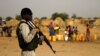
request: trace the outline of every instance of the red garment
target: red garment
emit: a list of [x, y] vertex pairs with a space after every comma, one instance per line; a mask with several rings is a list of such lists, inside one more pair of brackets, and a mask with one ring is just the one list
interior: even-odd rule
[[70, 34], [72, 31], [71, 27], [70, 26], [68, 31], [69, 31]]
[[87, 27], [86, 33], [89, 33], [90, 35], [90, 29], [91, 28]]
[[54, 28], [53, 22], [51, 22], [49, 26], [51, 27], [49, 28]]

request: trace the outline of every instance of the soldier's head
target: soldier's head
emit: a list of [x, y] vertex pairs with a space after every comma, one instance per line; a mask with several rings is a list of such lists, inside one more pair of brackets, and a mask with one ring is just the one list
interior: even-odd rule
[[32, 20], [32, 14], [33, 14], [31, 10], [28, 8], [23, 8], [21, 11], [21, 15], [22, 19], [26, 20], [27, 21]]

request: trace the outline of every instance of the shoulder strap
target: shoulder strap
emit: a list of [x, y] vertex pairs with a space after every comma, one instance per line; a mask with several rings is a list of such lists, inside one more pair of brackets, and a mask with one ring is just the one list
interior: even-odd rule
[[35, 24], [33, 22], [29, 21], [27, 21], [27, 23], [30, 29], [32, 29], [37, 28]]
[[27, 21], [27, 24], [32, 28], [37, 28], [35, 24], [33, 22], [29, 21]]
[[17, 25], [20, 26], [20, 24], [24, 23], [28, 24], [24, 21], [22, 21]]

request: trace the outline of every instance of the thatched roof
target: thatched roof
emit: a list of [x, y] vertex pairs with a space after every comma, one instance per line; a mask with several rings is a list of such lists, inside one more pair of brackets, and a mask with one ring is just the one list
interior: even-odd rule
[[97, 19], [94, 24], [96, 25], [100, 25], [100, 19]]
[[59, 17], [57, 17], [54, 21], [55, 26], [56, 25], [59, 25], [61, 27], [65, 27], [65, 22]]
[[47, 26], [51, 23], [49, 22], [53, 22], [53, 20], [49, 19], [45, 19], [41, 21], [41, 24], [45, 26]]
[[73, 26], [74, 24], [74, 23], [73, 19], [68, 19], [65, 21], [67, 25], [69, 25]]
[[11, 20], [6, 22], [6, 25], [9, 26], [18, 26], [16, 25], [20, 22], [19, 21], [15, 19], [11, 19]]

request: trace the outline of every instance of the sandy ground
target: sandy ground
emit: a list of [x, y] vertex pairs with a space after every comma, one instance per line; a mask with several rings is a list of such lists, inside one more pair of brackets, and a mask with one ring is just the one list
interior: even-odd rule
[[[44, 42], [42, 46], [40, 46], [37, 48], [35, 54], [36, 52], [36, 56], [100, 56], [100, 34], [99, 35], [100, 31], [97, 30], [100, 30], [100, 27], [95, 28], [97, 29], [94, 28], [90, 30], [93, 30], [90, 32], [94, 32], [91, 34], [95, 34], [93, 33], [97, 34], [97, 38], [98, 36], [99, 38], [97, 41], [89, 42], [71, 42], [63, 41], [51, 42], [52, 45], [55, 50], [57, 51], [56, 54], [53, 53], [48, 46], [47, 46]], [[0, 56], [21, 56], [21, 49], [19, 47], [17, 38], [15, 36], [15, 32], [13, 32], [13, 37], [0, 37]], [[78, 29], [81, 33], [85, 33], [85, 27], [81, 25], [80, 26], [79, 24]]]
[[[55, 50], [57, 51], [56, 54], [53, 54], [53, 53], [48, 46], [44, 43], [43, 44], [43, 45], [38, 47], [36, 50], [36, 56], [100, 56], [100, 41], [99, 43], [100, 39], [99, 41], [91, 42], [69, 42], [63, 41], [51, 42], [52, 45]], [[11, 37], [0, 37], [0, 56], [20, 56], [21, 55], [21, 51], [18, 45], [18, 43], [17, 38], [13, 37], [9, 38]]]

